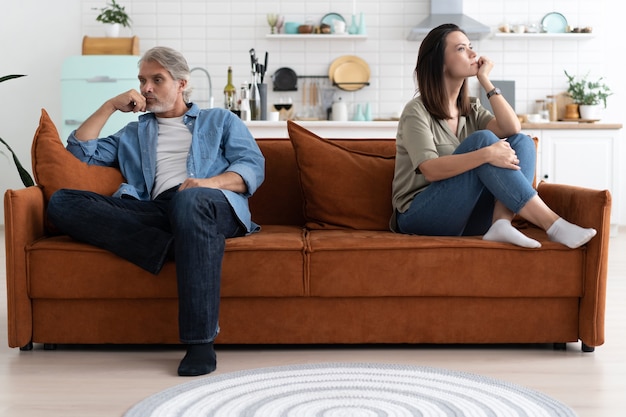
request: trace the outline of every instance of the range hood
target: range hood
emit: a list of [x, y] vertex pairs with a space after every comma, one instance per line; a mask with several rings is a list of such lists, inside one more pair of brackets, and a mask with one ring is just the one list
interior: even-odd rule
[[465, 31], [470, 40], [478, 40], [483, 38], [490, 34], [491, 29], [487, 26], [463, 14], [463, 0], [431, 0], [431, 13], [429, 17], [425, 19], [412, 29], [407, 38], [410, 41], [421, 41], [429, 31], [438, 26], [445, 23], [452, 23], [457, 25]]

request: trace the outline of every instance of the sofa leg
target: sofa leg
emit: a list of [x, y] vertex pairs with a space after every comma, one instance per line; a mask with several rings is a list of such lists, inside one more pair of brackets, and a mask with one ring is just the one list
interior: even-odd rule
[[581, 343], [581, 348], [582, 352], [587, 352], [585, 353], [593, 352], [595, 351], [595, 347], [589, 346], [584, 343]]
[[34, 343], [30, 342], [25, 345], [21, 347], [20, 348], [21, 351], [31, 351], [33, 348], [33, 344]]
[[45, 343], [44, 346], [44, 350], [55, 350], [57, 349], [57, 345], [53, 343]]

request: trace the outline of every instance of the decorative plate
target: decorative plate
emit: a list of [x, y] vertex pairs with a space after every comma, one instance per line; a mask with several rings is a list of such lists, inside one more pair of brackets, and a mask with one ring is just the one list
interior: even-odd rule
[[329, 68], [329, 78], [331, 82], [341, 89], [347, 91], [353, 91], [361, 89], [368, 84], [370, 75], [370, 69], [368, 64], [362, 59], [353, 55], [347, 55], [338, 58], [333, 61]]
[[342, 15], [341, 15], [337, 13], [329, 13], [325, 15], [324, 15], [320, 23], [329, 25], [331, 29], [331, 33], [334, 33], [334, 26], [333, 21], [338, 20], [345, 22], [345, 20]]
[[542, 20], [541, 24], [544, 32], [551, 33], [566, 33], [568, 25], [567, 20], [562, 14], [556, 12], [552, 12], [545, 15]]

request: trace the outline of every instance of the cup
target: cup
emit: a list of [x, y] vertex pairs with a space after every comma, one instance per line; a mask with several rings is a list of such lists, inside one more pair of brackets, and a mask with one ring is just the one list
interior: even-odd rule
[[277, 111], [271, 111], [270, 113], [269, 111], [269, 116], [268, 120], [271, 121], [279, 121], [279, 119], [280, 113]]
[[343, 34], [345, 33], [346, 25], [344, 21], [340, 20], [334, 20], [333, 23], [333, 29], [335, 34]]

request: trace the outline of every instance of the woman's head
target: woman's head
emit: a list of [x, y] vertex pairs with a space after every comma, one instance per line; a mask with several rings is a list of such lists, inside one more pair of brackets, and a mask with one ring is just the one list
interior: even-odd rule
[[[454, 24], [443, 24], [430, 31], [421, 43], [418, 54], [417, 63], [414, 72], [417, 83], [417, 87], [426, 108], [429, 112], [438, 118], [445, 119], [449, 118], [446, 85], [444, 81], [446, 64], [446, 50], [448, 38], [451, 33], [458, 32], [465, 35], [465, 32], [458, 26]], [[464, 81], [457, 102], [462, 114], [466, 114], [469, 110], [469, 101], [466, 83]]]

